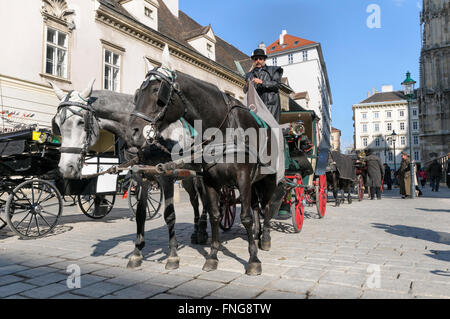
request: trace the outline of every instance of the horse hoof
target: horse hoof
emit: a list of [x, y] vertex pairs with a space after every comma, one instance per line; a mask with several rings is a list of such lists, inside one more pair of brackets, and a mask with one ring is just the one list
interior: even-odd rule
[[266, 241], [264, 240], [260, 240], [259, 243], [260, 249], [265, 251], [269, 251], [271, 248], [271, 242], [270, 240]]
[[249, 263], [248, 268], [246, 272], [246, 274], [250, 276], [254, 276], [261, 275], [262, 271], [262, 268], [261, 263], [260, 263], [252, 262], [254, 263]]
[[131, 256], [127, 265], [127, 268], [132, 269], [134, 269], [140, 267], [142, 264], [142, 259], [144, 259], [140, 256]]
[[165, 266], [165, 269], [168, 270], [174, 270], [179, 268], [179, 257], [169, 257]]
[[207, 259], [203, 267], [203, 271], [207, 271], [207, 272], [216, 270], [218, 266], [218, 260], [216, 259]]
[[199, 244], [198, 240], [198, 236], [197, 233], [193, 233], [191, 236], [191, 243], [194, 244]]

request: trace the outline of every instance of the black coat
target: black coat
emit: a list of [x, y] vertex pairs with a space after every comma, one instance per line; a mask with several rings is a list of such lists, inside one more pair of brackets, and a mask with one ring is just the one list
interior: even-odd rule
[[374, 155], [370, 155], [365, 158], [367, 165], [368, 176], [367, 185], [369, 187], [381, 187], [381, 182], [384, 175], [384, 168], [383, 166], [380, 158]]
[[384, 183], [388, 184], [386, 185], [392, 184], [391, 172], [391, 168], [387, 165], [383, 168], [385, 168], [384, 179]]
[[429, 167], [429, 176], [432, 177], [441, 177], [442, 175], [442, 168], [440, 164], [436, 161], [433, 161], [431, 165]]
[[[281, 67], [271, 66], [266, 65], [259, 69], [254, 69], [246, 74], [245, 78], [246, 82], [255, 78], [261, 79], [264, 82], [255, 86], [257, 92], [269, 110], [277, 121], [278, 122], [280, 121], [281, 103], [280, 101], [279, 90], [281, 86], [281, 81], [283, 70]], [[246, 93], [249, 87], [244, 86], [244, 92]]]

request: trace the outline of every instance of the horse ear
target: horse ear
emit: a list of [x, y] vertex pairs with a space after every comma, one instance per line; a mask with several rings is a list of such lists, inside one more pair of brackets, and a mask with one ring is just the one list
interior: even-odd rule
[[147, 69], [146, 72], [148, 72], [154, 69], [155, 66], [144, 56], [144, 58], [146, 65]]
[[172, 65], [171, 62], [169, 48], [166, 42], [162, 55], [162, 68], [165, 68], [169, 70], [173, 71]]
[[90, 82], [88, 86], [85, 90], [80, 93], [80, 96], [84, 99], [88, 99], [92, 93], [93, 87], [95, 80], [95, 78], [93, 78]]
[[59, 88], [53, 83], [49, 81], [48, 82], [53, 89], [55, 93], [58, 98], [58, 99], [62, 101], [65, 98], [66, 94]]

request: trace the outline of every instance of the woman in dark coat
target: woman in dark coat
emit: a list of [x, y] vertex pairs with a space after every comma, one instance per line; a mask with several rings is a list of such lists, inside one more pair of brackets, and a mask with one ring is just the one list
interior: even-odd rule
[[386, 189], [390, 190], [392, 189], [392, 185], [391, 168], [385, 162], [384, 165], [384, 171], [385, 169], [384, 178], [384, 184], [385, 184], [389, 187]]
[[410, 162], [408, 154], [402, 152], [402, 160], [400, 166], [400, 167], [395, 174], [396, 175], [399, 182], [400, 194], [403, 199], [406, 198], [406, 189], [405, 178], [406, 173], [410, 171]]
[[365, 158], [367, 165], [368, 179], [367, 183], [370, 188], [370, 196], [373, 201], [375, 193], [378, 199], [381, 199], [381, 188], [382, 178], [384, 175], [384, 168], [380, 158], [373, 154], [371, 154]]

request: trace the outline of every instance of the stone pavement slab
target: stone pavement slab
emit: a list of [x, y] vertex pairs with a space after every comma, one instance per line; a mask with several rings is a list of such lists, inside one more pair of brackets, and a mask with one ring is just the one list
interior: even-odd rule
[[[144, 261], [138, 269], [126, 269], [128, 258], [134, 247], [136, 224], [130, 220], [126, 200], [117, 199], [116, 206], [104, 220], [94, 222], [85, 218], [73, 207], [66, 207], [57, 234], [33, 241], [20, 240], [5, 229], [0, 231], [0, 298], [150, 298], [154, 299], [175, 298], [205, 298], [212, 299], [235, 298], [374, 298], [450, 298], [450, 226], [448, 222], [450, 202], [450, 189], [444, 188], [437, 195], [425, 189], [423, 197], [412, 200], [401, 200], [396, 189], [384, 193], [382, 201], [354, 201], [352, 205], [344, 204], [339, 207], [328, 206], [325, 218], [316, 219], [315, 207], [306, 207], [306, 219], [301, 233], [292, 233], [291, 221], [271, 221], [272, 250], [268, 252], [259, 250], [258, 255], [262, 262], [263, 275], [255, 277], [244, 275], [249, 257], [245, 231], [238, 218], [229, 232], [220, 232], [222, 245], [218, 254], [219, 262], [218, 271], [204, 273], [202, 266], [211, 247], [190, 244], [190, 236], [193, 230], [193, 215], [186, 192], [180, 191], [181, 201], [174, 204], [177, 214], [176, 233], [179, 244], [180, 267], [176, 270], [165, 270], [168, 248], [168, 234], [164, 219], [160, 217], [146, 223], [146, 246], [143, 251]], [[70, 274], [66, 268], [71, 265], [79, 265], [81, 272], [81, 289], [68, 290], [66, 282]], [[370, 288], [372, 275], [379, 277], [378, 288]], [[372, 273], [377, 268], [380, 273]]]

